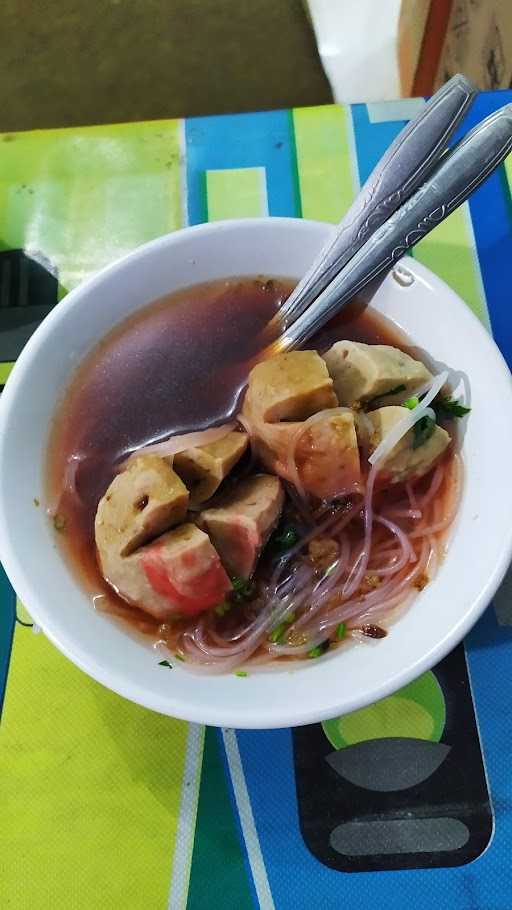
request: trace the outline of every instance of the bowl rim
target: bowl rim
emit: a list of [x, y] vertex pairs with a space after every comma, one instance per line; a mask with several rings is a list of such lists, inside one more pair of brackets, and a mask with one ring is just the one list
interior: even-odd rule
[[[470, 608], [443, 638], [410, 667], [400, 668], [380, 684], [372, 687], [371, 696], [344, 698], [338, 710], [332, 707], [307, 709], [290, 706], [289, 712], [271, 713], [270, 722], [264, 705], [245, 722], [238, 708], [224, 705], [203, 704], [199, 710], [190, 709], [181, 697], [175, 701], [172, 692], [165, 692], [165, 696], [155, 697], [128, 677], [106, 668], [86, 649], [59, 628], [59, 621], [53, 622], [34, 584], [24, 569], [22, 554], [11, 542], [3, 488], [0, 486], [0, 557], [7, 575], [18, 595], [46, 636], [66, 657], [95, 680], [120, 695], [140, 705], [177, 718], [193, 722], [242, 728], [262, 729], [309, 724], [355, 710], [390, 695], [435, 665], [458, 644], [484, 611], [502, 580], [512, 559], [512, 525], [497, 547], [493, 570], [472, 600]], [[15, 364], [0, 398], [0, 472], [8, 443], [5, 428], [35, 354], [44, 346], [56, 323], [71, 309], [80, 305], [81, 298], [90, 294], [108, 277], [123, 269], [127, 263], [146, 258], [148, 252], [166, 248], [179, 240], [183, 234], [208, 234], [233, 229], [247, 231], [262, 227], [270, 221], [286, 226], [292, 222], [325, 237], [330, 224], [304, 219], [282, 217], [237, 219], [202, 224], [184, 228], [154, 239], [112, 262], [70, 292], [46, 318], [28, 341]], [[492, 337], [459, 296], [440, 278], [416, 260], [408, 260], [412, 272], [427, 283], [432, 282], [443, 286], [454, 305], [463, 309], [466, 319], [473, 320], [478, 327], [482, 345], [493, 358], [512, 394], [512, 377], [506, 362]]]

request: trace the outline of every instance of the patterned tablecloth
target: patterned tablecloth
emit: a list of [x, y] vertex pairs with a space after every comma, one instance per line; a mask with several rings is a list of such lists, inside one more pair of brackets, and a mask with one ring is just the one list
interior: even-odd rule
[[[206, 729], [153, 714], [114, 695], [77, 670], [40, 634], [36, 635], [4, 576], [0, 579], [0, 698], [5, 690], [0, 738], [0, 907], [16, 910], [123, 910], [286, 908], [402, 908], [410, 901], [417, 910], [511, 910], [512, 777], [510, 770], [512, 679], [512, 585], [505, 585], [470, 637], [435, 669], [384, 702], [330, 724], [265, 732]], [[161, 234], [203, 220], [268, 214], [336, 221], [391, 140], [422, 102], [321, 108], [2, 135], [0, 139], [0, 383], [35, 325], [68, 290], [114, 258]], [[512, 259], [511, 160], [413, 252], [461, 294], [512, 362], [512, 322], [509, 284]], [[464, 129], [512, 98], [511, 92], [480, 95], [466, 120]]]

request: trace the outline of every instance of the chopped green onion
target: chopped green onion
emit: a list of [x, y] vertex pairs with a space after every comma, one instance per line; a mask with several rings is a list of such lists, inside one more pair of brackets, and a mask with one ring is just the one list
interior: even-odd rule
[[240, 602], [244, 600], [251, 599], [255, 593], [255, 585], [251, 580], [242, 578], [234, 575], [231, 579], [233, 590], [231, 597], [235, 602]]
[[247, 584], [246, 580], [242, 578], [234, 575], [231, 579], [232, 585], [234, 590], [239, 593], [243, 593]]
[[413, 450], [417, 449], [428, 441], [433, 434], [437, 423], [430, 417], [426, 415], [418, 420], [414, 425], [413, 430], [413, 442], [412, 446]]
[[173, 669], [173, 668], [169, 661], [165, 659], [161, 661], [160, 661], [158, 665], [164, 667], [171, 669]]
[[299, 535], [297, 530], [292, 526], [288, 526], [283, 529], [282, 533], [274, 537], [274, 542], [278, 545], [281, 550], [287, 550], [293, 547], [299, 541]]
[[231, 605], [225, 601], [220, 602], [215, 608], [214, 612], [219, 616], [223, 616], [231, 609]]
[[336, 628], [336, 632], [335, 632], [337, 641], [338, 640], [342, 640], [345, 636], [346, 632], [346, 624], [342, 621]]
[[238, 677], [240, 677], [244, 678], [248, 676], [248, 674], [246, 671], [240, 670], [241, 671], [236, 671], [234, 675]]
[[294, 623], [296, 618], [296, 613], [292, 612], [279, 624], [270, 632], [268, 639], [273, 643], [283, 643], [284, 639], [284, 635], [287, 629], [287, 627]]
[[466, 407], [457, 400], [448, 397], [440, 396], [434, 402], [433, 407], [438, 417], [457, 418], [462, 418], [471, 411], [471, 408]]
[[184, 656], [178, 653], [175, 653], [174, 656], [177, 660], [184, 662], [185, 660]]
[[274, 628], [270, 633], [268, 637], [269, 641], [273, 643], [282, 643], [282, 638], [286, 631], [289, 623], [282, 622]]
[[323, 652], [322, 651], [320, 647], [320, 645], [309, 650], [307, 653], [308, 658], [316, 658], [321, 656]]
[[402, 406], [412, 410], [418, 406], [419, 404], [419, 398], [415, 396], [412, 396], [412, 397], [408, 399], [404, 402]]
[[317, 658], [323, 655], [328, 649], [330, 644], [329, 640], [327, 640], [314, 647], [307, 652], [307, 658]]

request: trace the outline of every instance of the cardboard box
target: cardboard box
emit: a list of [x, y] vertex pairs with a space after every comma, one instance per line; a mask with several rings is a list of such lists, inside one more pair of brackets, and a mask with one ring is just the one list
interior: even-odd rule
[[443, 84], [455, 73], [461, 72], [473, 81], [480, 89], [485, 90], [512, 87], [512, 0], [453, 0], [450, 16], [433, 86], [433, 91]]
[[414, 82], [424, 43], [425, 32], [429, 18], [431, 7], [431, 0], [402, 0], [398, 28], [398, 42], [397, 46], [401, 96], [406, 97], [413, 95]]

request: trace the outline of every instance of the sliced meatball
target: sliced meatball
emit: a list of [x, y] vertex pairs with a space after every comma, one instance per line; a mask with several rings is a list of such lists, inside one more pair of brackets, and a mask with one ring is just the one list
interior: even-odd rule
[[252, 439], [253, 450], [267, 468], [292, 483], [296, 483], [297, 477], [293, 470], [292, 461], [296, 466], [300, 484], [306, 492], [320, 499], [329, 500], [343, 492], [356, 490], [362, 484], [359, 451], [353, 413], [328, 414], [313, 422], [303, 432], [304, 422], [255, 424], [255, 430]]
[[294, 438], [302, 426], [304, 422], [260, 423], [256, 422], [251, 425], [251, 445], [253, 454], [257, 456], [266, 468], [286, 480], [292, 481], [289, 469], [289, 452]]
[[121, 556], [127, 556], [140, 546], [185, 519], [189, 498], [188, 492], [182, 481], [163, 458], [153, 455], [140, 455], [129, 462], [125, 470], [114, 478], [98, 506], [95, 521], [96, 543], [101, 556], [107, 549], [113, 549]]
[[207, 535], [193, 524], [184, 524], [165, 534], [128, 556], [123, 558], [112, 549], [100, 557], [101, 568], [105, 578], [122, 598], [161, 621], [170, 619], [198, 614], [221, 603], [232, 586], [218, 555]]
[[353, 413], [349, 411], [343, 413], [328, 415], [321, 419], [315, 420], [297, 439], [294, 455], [300, 481], [305, 490], [319, 499], [329, 501], [339, 496], [362, 489], [360, 458]]
[[282, 420], [302, 420], [323, 409], [335, 407], [337, 403], [332, 381], [324, 362], [316, 351], [295, 351], [277, 355], [256, 365], [250, 372], [246, 401], [247, 406], [263, 421], [274, 422]]
[[341, 405], [353, 407], [378, 399], [377, 404], [390, 405], [401, 403], [433, 377], [424, 364], [398, 349], [387, 345], [370, 345], [358, 342], [341, 341], [335, 343], [326, 353], [324, 357], [329, 373], [333, 380], [335, 391]]
[[[431, 436], [415, 449], [414, 446], [414, 429], [408, 431], [391, 450], [382, 462], [379, 470], [380, 480], [386, 480], [391, 483], [397, 483], [419, 478], [425, 475], [434, 465], [446, 450], [451, 441], [449, 434], [441, 427], [436, 425]], [[373, 429], [369, 439], [370, 452], [374, 451], [381, 441], [404, 415], [404, 408], [397, 406], [390, 406], [371, 411], [366, 415]]]
[[266, 467], [288, 480], [296, 483], [297, 475], [293, 468], [292, 448], [300, 484], [305, 491], [321, 499], [329, 499], [346, 489], [354, 489], [360, 482], [359, 452], [352, 414], [331, 414], [320, 420], [314, 422], [301, 433], [302, 421], [323, 410], [330, 410], [338, 405], [324, 361], [315, 351], [299, 351], [277, 356], [256, 366], [251, 372], [242, 414], [250, 431], [252, 448]]
[[278, 522], [284, 500], [284, 495], [281, 483], [277, 477], [266, 475], [257, 475], [239, 483], [219, 507], [208, 509], [201, 513], [200, 524], [208, 533], [226, 568], [230, 575], [247, 579], [252, 575], [259, 555], [272, 531]]
[[211, 498], [227, 475], [245, 452], [248, 444], [248, 439], [246, 433], [231, 432], [222, 439], [204, 446], [188, 449], [174, 456], [173, 468], [186, 485], [190, 493], [190, 505], [200, 504]]

